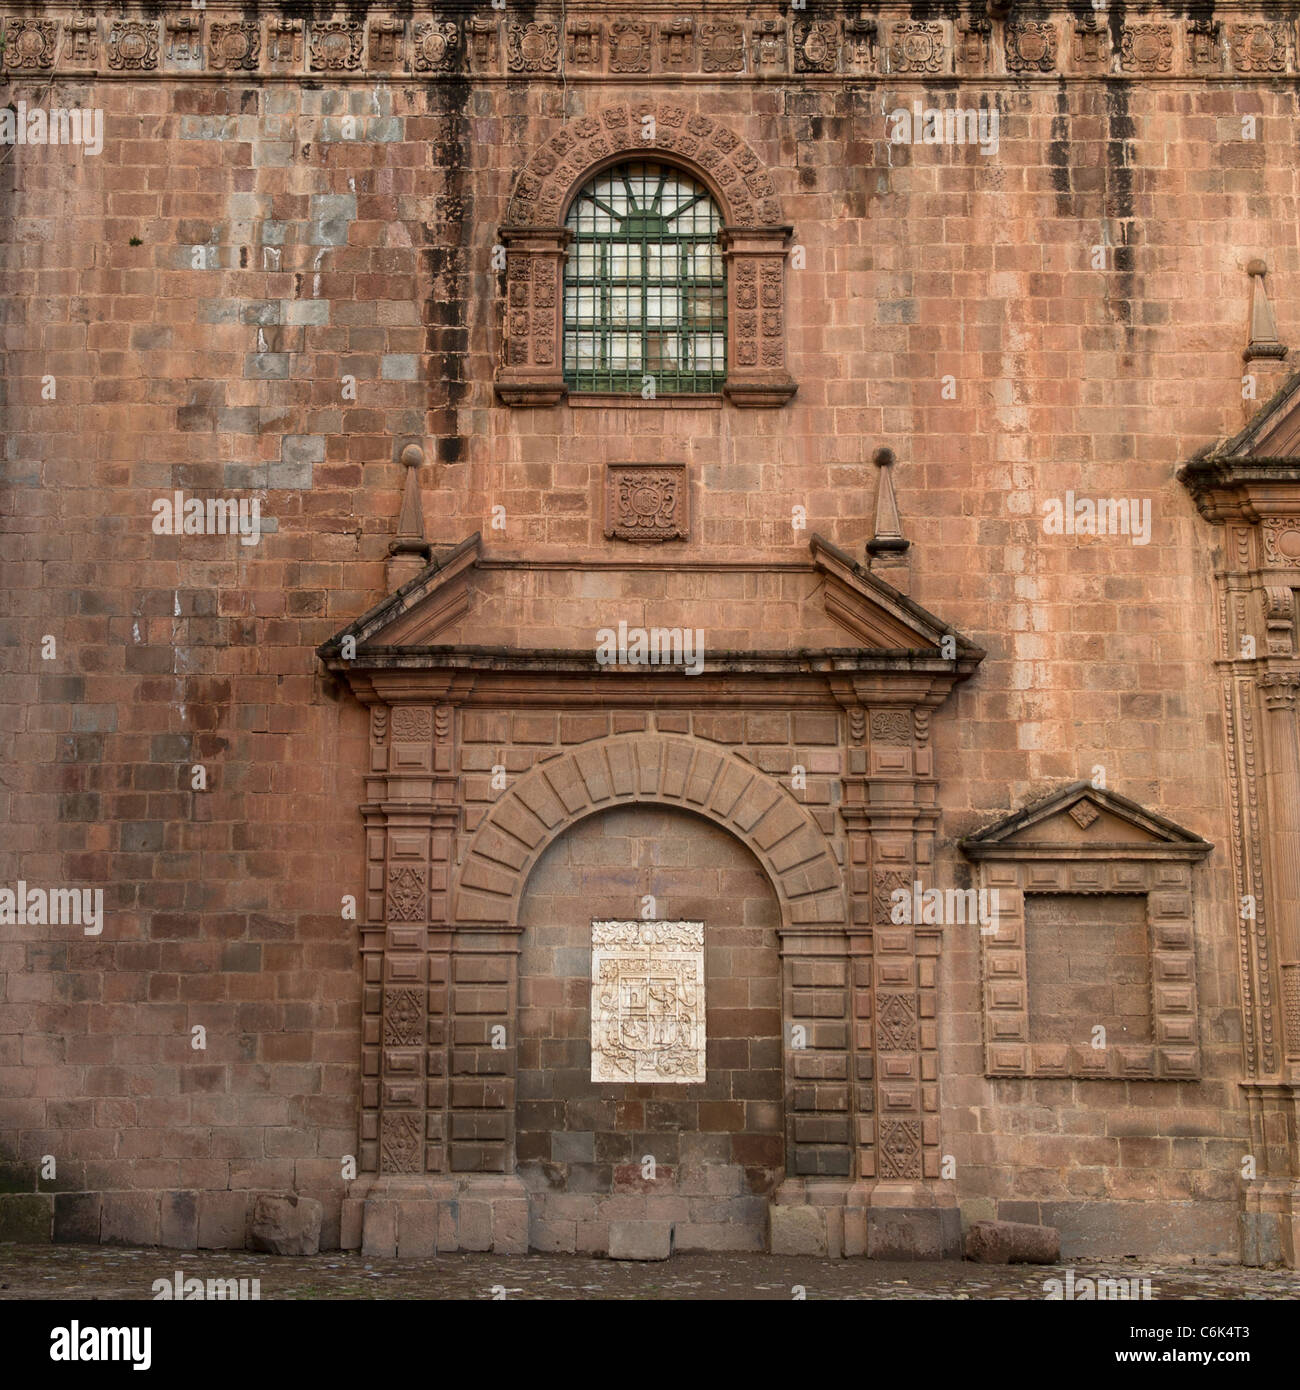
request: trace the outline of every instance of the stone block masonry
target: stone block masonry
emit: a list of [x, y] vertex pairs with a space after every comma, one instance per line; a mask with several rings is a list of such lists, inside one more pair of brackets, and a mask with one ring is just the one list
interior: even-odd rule
[[[737, 1250], [953, 1252], [962, 1220], [1047, 1224], [1076, 1253], [1297, 1259], [1300, 953], [1293, 877], [1298, 473], [1282, 348], [1300, 323], [1295, 16], [1249, 2], [1203, 17], [1163, 3], [1098, 24], [1057, 2], [970, 25], [943, 6], [648, 5], [634, 15], [578, 3], [384, 13], [209, 2], [193, 26], [150, 8], [42, 13], [0, 0], [4, 100], [103, 112], [103, 153], [69, 144], [0, 144], [0, 884], [104, 890], [104, 931], [0, 922], [0, 1237], [215, 1248], [244, 1246], [259, 1198], [320, 1202], [320, 1245], [417, 1256], [452, 1249], [628, 1249]], [[570, 390], [563, 365], [565, 200], [593, 174], [623, 161], [682, 167], [711, 192], [723, 221], [729, 389], [692, 398]], [[658, 916], [705, 922], [709, 1074], [700, 1087], [594, 1086], [588, 1059], [591, 920], [639, 918], [648, 895]], [[976, 924], [889, 922], [894, 887], [965, 889], [998, 872], [957, 845], [1065, 786], [1099, 777], [1144, 814], [1012, 828], [1006, 978]], [[1188, 1070], [1027, 1076], [997, 1048], [1080, 1048], [1095, 1023]], [[701, 630], [704, 672], [597, 670], [594, 633], [617, 626]], [[259, 501], [259, 536], [154, 534], [151, 503], [174, 494]], [[652, 543], [624, 540], [607, 507], [613, 466], [662, 472], [679, 492]], [[891, 110], [997, 107], [997, 149], [891, 140]], [[1048, 532], [1041, 520], [1065, 496], [1149, 500], [1151, 538]], [[1042, 834], [1054, 848], [1106, 844], [1098, 874], [1041, 892]], [[870, 559], [884, 447], [901, 530]], [[411, 583], [383, 612], [400, 512]], [[1211, 848], [1160, 879], [1172, 829]], [[424, 449], [408, 512], [400, 457]], [[328, 645], [361, 621], [358, 654]]]

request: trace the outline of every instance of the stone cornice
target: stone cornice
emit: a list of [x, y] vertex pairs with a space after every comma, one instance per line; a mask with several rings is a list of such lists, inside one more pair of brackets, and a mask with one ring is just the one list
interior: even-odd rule
[[806, 11], [720, 0], [692, 5], [613, 0], [600, 4], [538, 4], [527, 17], [466, 0], [434, 6], [349, 8], [268, 3], [151, 6], [64, 3], [0, 4], [5, 78], [270, 80], [514, 81], [623, 83], [753, 81], [933, 83], [959, 78], [1019, 83], [1071, 79], [1271, 81], [1300, 73], [1300, 28], [1295, 13], [1254, 0], [1224, 0], [1202, 13], [1174, 3], [1154, 3], [1137, 15], [1100, 13], [1060, 0], [1013, 8], [1007, 19], [988, 19], [980, 8], [957, 18], [945, 4], [881, 4], [870, 16], [845, 14], [845, 7], [811, 1]]

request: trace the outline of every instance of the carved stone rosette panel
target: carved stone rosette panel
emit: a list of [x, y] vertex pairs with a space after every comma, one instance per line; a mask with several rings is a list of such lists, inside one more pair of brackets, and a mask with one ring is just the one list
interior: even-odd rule
[[638, 542], [659, 542], [688, 539], [689, 535], [689, 496], [686, 464], [668, 464], [651, 466], [628, 464], [609, 464], [606, 470], [606, 493], [605, 534], [607, 538]]

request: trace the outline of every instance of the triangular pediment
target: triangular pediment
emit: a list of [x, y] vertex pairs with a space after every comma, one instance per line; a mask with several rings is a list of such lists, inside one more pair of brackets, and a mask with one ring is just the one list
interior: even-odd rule
[[1037, 856], [1060, 857], [1155, 857], [1200, 858], [1214, 846], [1169, 820], [1112, 791], [1095, 787], [1086, 780], [1062, 788], [960, 841], [961, 850], [969, 859], [1012, 859]]
[[576, 560], [571, 564], [490, 558], [484, 554], [479, 533], [459, 545], [435, 557], [428, 567], [318, 648], [323, 659], [337, 658], [346, 647], [358, 659], [434, 647], [511, 658], [547, 654], [593, 663], [598, 631], [626, 623], [629, 627], [698, 629], [705, 634], [711, 665], [729, 666], [755, 656], [787, 660], [825, 655], [906, 655], [970, 672], [985, 653], [818, 535], [813, 537], [804, 562], [702, 565], [633, 560], [623, 564]]

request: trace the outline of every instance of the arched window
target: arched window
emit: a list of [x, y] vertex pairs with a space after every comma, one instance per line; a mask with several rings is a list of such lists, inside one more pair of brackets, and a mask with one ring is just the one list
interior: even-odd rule
[[725, 263], [718, 239], [723, 217], [706, 188], [684, 172], [659, 163], [633, 162], [610, 168], [586, 182], [572, 203], [565, 226], [573, 234], [564, 273], [563, 366], [565, 383], [574, 392], [644, 393], [648, 378], [656, 394], [720, 392], [726, 377], [727, 293]]

